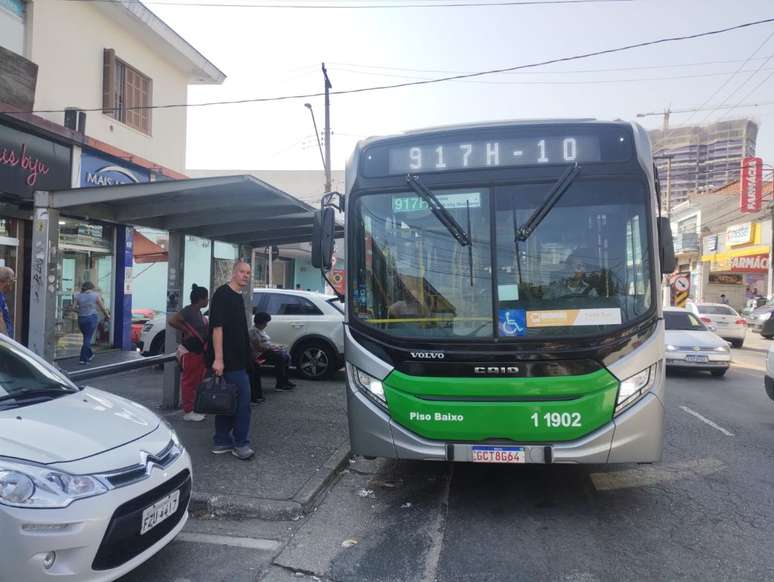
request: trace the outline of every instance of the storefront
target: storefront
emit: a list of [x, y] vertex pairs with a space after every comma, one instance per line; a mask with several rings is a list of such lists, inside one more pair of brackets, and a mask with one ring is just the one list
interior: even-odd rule
[[748, 222], [729, 226], [724, 233], [717, 234], [713, 246], [708, 245], [708, 236], [704, 241], [704, 254], [700, 259], [708, 268], [704, 287], [703, 300], [709, 302], [719, 302], [721, 294], [725, 295], [731, 306], [739, 310], [743, 309], [748, 301], [755, 296], [767, 296], [769, 291], [767, 282], [768, 278], [770, 243], [768, 224]]
[[14, 288], [6, 297], [14, 319], [16, 339], [25, 343], [28, 334], [27, 300], [30, 283], [32, 196], [34, 191], [69, 187], [71, 180], [71, 147], [28, 132], [29, 127], [10, 125], [11, 121], [2, 117], [0, 121], [0, 266], [7, 266], [15, 270], [17, 282]]

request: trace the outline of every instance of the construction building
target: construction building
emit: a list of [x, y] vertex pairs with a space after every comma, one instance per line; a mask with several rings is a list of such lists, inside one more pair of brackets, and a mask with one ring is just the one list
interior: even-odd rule
[[710, 125], [679, 127], [649, 131], [664, 193], [664, 204], [670, 209], [688, 199], [688, 194], [692, 192], [705, 192], [713, 190], [738, 179], [742, 157], [755, 155], [758, 126], [752, 120], [741, 119], [716, 122]]

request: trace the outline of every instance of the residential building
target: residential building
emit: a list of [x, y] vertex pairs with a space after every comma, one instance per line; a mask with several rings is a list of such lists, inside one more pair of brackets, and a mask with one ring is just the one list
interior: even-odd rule
[[[42, 277], [33, 260], [41, 250], [32, 248], [32, 197], [35, 190], [60, 190], [184, 178], [186, 139], [186, 107], [158, 110], [144, 107], [160, 103], [187, 103], [188, 84], [220, 84], [226, 76], [139, 1], [117, 0], [110, 2], [62, 2], [58, 0], [0, 0], [0, 263], [16, 268], [18, 281], [12, 302], [18, 340], [27, 339], [31, 284], [40, 285]], [[134, 234], [131, 226], [65, 214], [59, 218], [55, 281], [45, 281], [56, 295], [55, 324], [57, 358], [76, 352], [80, 339], [72, 307], [73, 295], [85, 280], [96, 284], [115, 317], [100, 324], [96, 343], [102, 347], [127, 347], [131, 320]], [[63, 23], [78, 22], [77, 35]]]
[[650, 131], [655, 160], [658, 168], [665, 200], [670, 209], [688, 199], [690, 193], [711, 191], [738, 179], [742, 158], [755, 155], [758, 126], [752, 121], [743, 119], [718, 122], [704, 126], [677, 127]]

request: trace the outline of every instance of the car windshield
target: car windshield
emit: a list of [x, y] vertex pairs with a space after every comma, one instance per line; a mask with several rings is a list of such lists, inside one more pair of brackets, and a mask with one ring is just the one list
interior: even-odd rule
[[737, 314], [733, 309], [727, 306], [719, 305], [699, 305], [698, 309], [701, 314], [716, 315], [729, 315], [736, 316]]
[[706, 331], [707, 329], [701, 321], [693, 314], [686, 312], [664, 311], [665, 330], [684, 331]]
[[355, 207], [353, 249], [354, 272], [351, 283], [352, 315], [368, 325], [394, 335], [429, 338], [504, 337], [559, 337], [587, 335], [608, 331], [632, 321], [647, 313], [652, 308], [652, 287], [647, 214], [647, 189], [637, 180], [585, 181], [577, 179], [526, 241], [517, 241], [517, 231], [542, 203], [552, 183], [435, 191], [437, 198], [471, 236], [472, 245], [460, 245], [414, 193], [369, 195], [359, 198]]
[[771, 305], [765, 305], [757, 308], [751, 312], [751, 315], [755, 315], [755, 316], [764, 314], [769, 313], [774, 310], [774, 304], [769, 304]]
[[77, 388], [69, 379], [46, 363], [24, 349], [5, 342], [0, 341], [0, 405], [10, 402], [23, 400], [29, 397], [45, 395], [51, 397], [77, 392]]

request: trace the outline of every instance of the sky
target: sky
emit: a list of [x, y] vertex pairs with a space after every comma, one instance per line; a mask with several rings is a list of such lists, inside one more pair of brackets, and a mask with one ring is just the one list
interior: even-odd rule
[[[221, 86], [191, 86], [188, 103], [316, 93], [324, 89], [320, 63], [325, 61], [334, 91], [446, 76], [450, 72], [470, 72], [515, 66], [668, 37], [693, 34], [774, 16], [772, 0], [643, 0], [552, 5], [409, 8], [236, 8], [220, 6], [226, 3], [257, 3], [261, 0], [207, 0], [213, 7], [164, 5], [162, 1], [145, 3], [228, 76]], [[332, 169], [342, 171], [358, 139], [432, 126], [503, 119], [588, 117], [639, 121], [648, 129], [661, 127], [661, 115], [638, 118], [636, 114], [703, 107], [708, 111], [671, 115], [671, 126], [747, 117], [759, 122], [758, 153], [768, 163], [774, 163], [774, 22], [705, 38], [671, 43], [473, 79], [331, 97]], [[188, 169], [322, 170], [322, 163], [306, 101], [312, 104], [320, 132], [325, 118], [323, 97], [287, 101], [189, 108], [187, 146]], [[434, 3], [440, 0], [288, 0], [285, 4], [345, 5]], [[729, 110], [712, 108], [753, 103], [770, 104]]]

